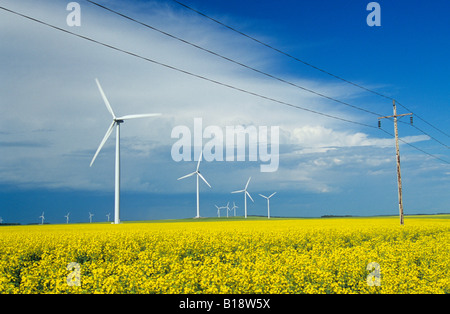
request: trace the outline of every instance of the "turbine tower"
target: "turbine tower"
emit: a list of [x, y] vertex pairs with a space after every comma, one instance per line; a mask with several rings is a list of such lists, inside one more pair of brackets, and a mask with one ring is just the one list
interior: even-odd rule
[[89, 214], [90, 223], [92, 223], [92, 218], [94, 215], [94, 213], [93, 215], [90, 211]]
[[198, 161], [197, 167], [195, 171], [189, 174], [179, 178], [176, 180], [181, 180], [188, 177], [192, 176], [196, 174], [197, 176], [196, 180], [197, 179], [196, 183], [197, 189], [196, 191], [197, 195], [197, 214], [195, 218], [200, 218], [199, 207], [199, 178], [201, 178], [211, 189], [211, 186], [210, 185], [202, 175], [199, 170], [200, 163], [202, 159], [202, 150], [201, 152]]
[[245, 211], [245, 218], [247, 218], [247, 195], [249, 196], [252, 201], [253, 202], [254, 202], [251, 196], [248, 192], [247, 190], [249, 183], [251, 179], [251, 177], [250, 176], [245, 187], [243, 190], [241, 190], [230, 192], [233, 193], [244, 193]]
[[116, 143], [115, 166], [115, 200], [114, 223], [119, 225], [120, 221], [120, 124], [129, 119], [143, 118], [159, 116], [162, 114], [139, 114], [127, 115], [117, 118], [108, 100], [105, 95], [101, 86], [98, 80], [99, 79], [95, 79], [99, 90], [106, 106], [113, 118], [113, 120], [98, 148], [90, 164], [91, 168], [100, 151], [106, 142], [116, 126]]
[[258, 194], [262, 197], [267, 199], [268, 216], [268, 219], [270, 219], [270, 198], [276, 194], [278, 192], [275, 192], [269, 196], [268, 197], [261, 194]]
[[41, 218], [41, 224], [43, 225], [45, 219], [44, 215], [44, 211], [41, 216], [38, 217]]
[[66, 219], [66, 224], [70, 223], [69, 222], [69, 217], [70, 213], [71, 212], [67, 213], [68, 214], [64, 216]]

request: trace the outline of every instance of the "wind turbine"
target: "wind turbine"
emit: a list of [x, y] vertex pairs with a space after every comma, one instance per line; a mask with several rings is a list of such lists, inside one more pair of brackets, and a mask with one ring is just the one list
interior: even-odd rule
[[108, 110], [112, 116], [113, 120], [98, 148], [90, 164], [91, 168], [100, 151], [113, 131], [114, 127], [116, 127], [116, 143], [115, 166], [115, 202], [114, 223], [119, 225], [120, 221], [120, 124], [129, 119], [143, 118], [150, 117], [159, 116], [162, 114], [141, 114], [127, 115], [120, 117], [116, 117], [108, 100], [105, 95], [101, 86], [97, 78], [95, 80], [104, 102]]
[[199, 170], [200, 163], [202, 159], [202, 150], [201, 152], [198, 161], [197, 167], [195, 171], [189, 174], [179, 178], [176, 180], [181, 180], [188, 177], [192, 176], [196, 174], [197, 176], [197, 214], [195, 218], [200, 218], [199, 207], [199, 176], [211, 189], [211, 186], [210, 185], [202, 175]]
[[94, 215], [94, 213], [93, 215], [90, 211], [89, 214], [90, 223], [92, 223], [92, 218]]
[[269, 196], [268, 197], [261, 194], [258, 194], [262, 197], [267, 199], [268, 213], [268, 219], [270, 219], [270, 198], [276, 194], [278, 192], [275, 192], [273, 193]]
[[250, 176], [245, 187], [243, 190], [241, 190], [230, 192], [233, 193], [239, 193], [243, 192], [244, 193], [245, 209], [245, 218], [247, 218], [247, 195], [249, 196], [252, 201], [253, 202], [254, 202], [250, 194], [248, 193], [247, 188], [251, 179], [251, 177]]
[[4, 223], [3, 222], [3, 218], [1, 216], [0, 218], [0, 224]]
[[69, 222], [69, 217], [70, 213], [71, 212], [67, 213], [68, 214], [64, 216], [66, 219], [66, 224], [70, 223]]
[[233, 207], [230, 209], [234, 210], [234, 216], [236, 216], [236, 208], [237, 208], [239, 207], [235, 205], [235, 202], [233, 202]]
[[109, 223], [110, 221], [110, 213], [106, 214], [108, 221]]
[[217, 206], [216, 204], [215, 206], [217, 209], [217, 214], [220, 219], [220, 210], [222, 207]]
[[44, 211], [41, 216], [38, 217], [41, 218], [41, 224], [43, 225], [45, 219], [44, 215]]
[[229, 206], [229, 202], [228, 201], [226, 208], [225, 206], [227, 213], [227, 218], [229, 218], [229, 214], [228, 214], [230, 210]]

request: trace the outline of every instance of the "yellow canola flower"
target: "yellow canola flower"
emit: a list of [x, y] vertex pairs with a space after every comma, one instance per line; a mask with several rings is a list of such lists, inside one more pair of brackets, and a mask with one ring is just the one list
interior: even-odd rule
[[[119, 225], [101, 224], [86, 224], [0, 227], [0, 293], [237, 293], [272, 293], [281, 294], [306, 293], [450, 293], [450, 215], [433, 216], [407, 217], [406, 226], [399, 226], [397, 218], [389, 217], [367, 218], [311, 219], [222, 219], [218, 221], [202, 220], [183, 222], [124, 223]], [[367, 267], [371, 263], [379, 266], [379, 272]], [[373, 279], [376, 284], [368, 285], [368, 276]]]

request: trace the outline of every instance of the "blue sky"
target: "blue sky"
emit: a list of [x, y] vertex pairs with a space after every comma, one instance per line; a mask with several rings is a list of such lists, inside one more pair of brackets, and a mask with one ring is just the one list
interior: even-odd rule
[[[248, 177], [253, 176], [248, 189], [256, 203], [249, 203], [248, 214], [266, 214], [266, 201], [257, 195], [278, 192], [271, 200], [271, 216], [371, 215], [398, 214], [394, 140], [379, 129], [344, 122], [288, 107], [199, 79], [86, 41], [0, 10], [0, 56], [3, 61], [0, 88], [0, 216], [6, 222], [37, 223], [43, 210], [49, 223], [64, 223], [66, 212], [71, 212], [72, 221], [87, 222], [89, 212], [94, 213], [94, 221], [104, 221], [114, 205], [114, 134], [109, 140], [91, 169], [89, 164], [110, 122], [110, 117], [93, 79], [98, 78], [117, 115], [152, 112], [162, 112], [161, 118], [130, 121], [121, 127], [122, 185], [121, 220], [183, 218], [195, 216], [195, 180], [176, 181], [178, 177], [195, 170], [196, 162], [173, 162], [170, 152], [175, 140], [170, 136], [174, 126], [184, 125], [192, 129], [194, 118], [202, 118], [204, 126], [214, 125], [224, 129], [229, 125], [280, 126], [280, 167], [275, 173], [260, 173], [260, 162], [202, 162], [201, 170], [213, 189], [201, 185], [201, 216], [216, 216], [215, 204], [222, 206], [234, 201], [239, 207], [238, 214], [243, 215], [243, 197], [229, 192], [244, 188]], [[366, 22], [368, 1], [252, 1], [208, 1], [184, 0], [183, 3], [320, 68], [395, 99], [444, 133], [450, 134], [449, 80], [450, 28], [448, 1], [378, 1], [381, 8], [381, 27], [369, 27]], [[79, 1], [81, 8], [81, 27], [69, 27], [66, 23], [68, 0], [24, 1], [0, 0], [2, 6], [48, 23], [169, 65], [231, 85], [299, 106], [377, 127], [377, 116], [353, 109], [287, 85], [198, 50], [83, 1]], [[391, 101], [342, 82], [253, 42], [169, 0], [159, 1], [97, 1], [129, 16], [242, 63], [347, 103], [384, 115], [392, 115]], [[405, 214], [450, 212], [450, 165], [402, 143], [401, 150]], [[404, 123], [399, 124], [400, 138], [426, 152], [450, 163], [449, 138], [415, 116], [414, 124], [433, 138]], [[393, 122], [384, 119], [382, 127], [393, 134]], [[398, 107], [399, 113], [407, 113], [406, 108]]]

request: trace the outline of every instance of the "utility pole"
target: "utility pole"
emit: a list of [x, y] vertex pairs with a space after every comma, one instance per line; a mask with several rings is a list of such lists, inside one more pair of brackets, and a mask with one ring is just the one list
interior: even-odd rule
[[[378, 117], [378, 126], [381, 127], [381, 119], [388, 118], [394, 118], [395, 137], [396, 149], [397, 176], [398, 184], [398, 193], [399, 207], [400, 225], [404, 225], [403, 205], [402, 196], [402, 184], [401, 177], [400, 158], [398, 134], [398, 127], [397, 123], [398, 117], [407, 116], [409, 115], [412, 116], [412, 114], [412, 113], [403, 114], [397, 115], [395, 100], [393, 100], [393, 113], [395, 113], [391, 116]], [[412, 117], [411, 116], [411, 122], [412, 124]]]

